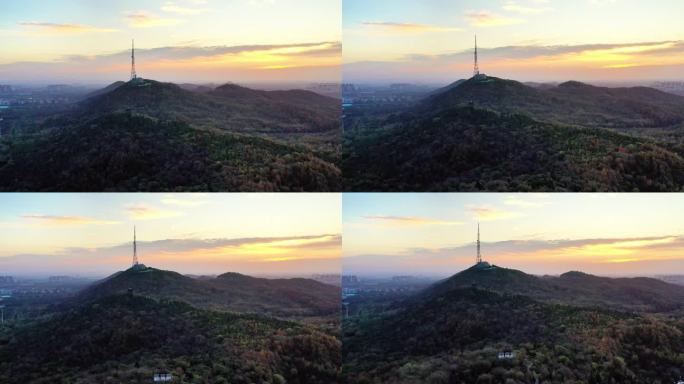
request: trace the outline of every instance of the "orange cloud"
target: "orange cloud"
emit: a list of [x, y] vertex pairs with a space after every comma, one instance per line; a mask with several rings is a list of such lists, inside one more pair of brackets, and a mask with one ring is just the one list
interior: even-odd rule
[[99, 33], [106, 32], [113, 32], [117, 30], [78, 24], [66, 24], [47, 22], [37, 22], [33, 21], [31, 22], [23, 22], [19, 23], [21, 26], [28, 27], [35, 31], [46, 33], [67, 34]]
[[392, 22], [364, 22], [363, 25], [380, 29], [388, 32], [411, 33], [443, 32], [449, 32], [462, 31], [462, 28], [452, 27], [444, 27], [425, 24]]
[[465, 207], [472, 213], [473, 217], [480, 221], [491, 221], [514, 218], [522, 215], [517, 212], [503, 210], [490, 205], [469, 205]]
[[482, 11], [473, 11], [467, 12], [465, 16], [468, 21], [474, 26], [483, 27], [498, 26], [502, 26], [522, 23], [526, 21], [521, 19], [508, 17], [494, 13], [489, 11], [484, 10]]
[[182, 20], [167, 18], [163, 18], [147, 12], [145, 11], [138, 11], [134, 12], [125, 13], [124, 18], [130, 26], [137, 28], [146, 28], [162, 26], [166, 26], [178, 24], [182, 22]]
[[464, 222], [442, 220], [423, 217], [407, 216], [390, 216], [377, 215], [373, 216], [364, 216], [364, 219], [387, 223], [402, 226], [423, 226], [442, 225], [440, 226], [462, 225]]
[[124, 207], [125, 209], [133, 219], [140, 220], [158, 219], [163, 218], [172, 217], [181, 215], [180, 212], [165, 210], [146, 204], [135, 204], [133, 205], [127, 205]]
[[119, 222], [113, 221], [103, 220], [80, 216], [56, 215], [32, 214], [29, 214], [20, 216], [23, 218], [32, 220], [43, 224], [61, 226], [86, 225], [98, 225], [115, 224]]

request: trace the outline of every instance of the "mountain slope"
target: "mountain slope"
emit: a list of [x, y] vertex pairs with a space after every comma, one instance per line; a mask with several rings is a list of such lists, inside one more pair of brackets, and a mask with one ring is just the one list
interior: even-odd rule
[[684, 287], [666, 283], [660, 280], [649, 278], [612, 278], [595, 276], [579, 272], [569, 272], [557, 277], [548, 276], [538, 277], [516, 270], [493, 266], [485, 269], [473, 267], [458, 273], [432, 287], [424, 295], [433, 296], [455, 289], [469, 288], [473, 286], [504, 294], [524, 295], [539, 300], [555, 304], [562, 304], [580, 307], [592, 307], [609, 308], [614, 310], [648, 312], [668, 312], [684, 308]]
[[143, 116], [122, 113], [107, 115], [85, 121], [58, 121], [48, 133], [0, 140], [0, 190], [11, 191], [278, 191], [334, 191], [340, 188], [340, 171], [336, 166], [309, 149], [289, 145], [263, 138], [197, 129], [180, 122], [159, 121]]
[[[342, 164], [345, 190], [353, 191], [560, 191], [679, 191], [684, 185], [684, 160], [681, 155], [648, 139], [634, 137], [599, 129], [575, 128], [537, 121], [519, 114], [503, 114], [471, 107], [455, 107], [435, 112], [412, 112], [388, 118], [380, 128], [346, 132]], [[519, 84], [503, 84], [515, 88], [526, 87]], [[539, 92], [528, 87], [531, 93]]]
[[[663, 383], [674, 382], [684, 375], [684, 357], [680, 352], [684, 346], [684, 318], [675, 313], [653, 315], [634, 312], [630, 309], [615, 312], [609, 305], [591, 308], [573, 304], [591, 302], [594, 297], [584, 298], [570, 297], [589, 292], [600, 284], [578, 287], [553, 298], [543, 297], [556, 288], [545, 278], [539, 278], [503, 268], [481, 269], [474, 268], [460, 273], [440, 283], [388, 312], [347, 319], [343, 326], [343, 378], [350, 383], [382, 382], [403, 383], [433, 382], [438, 383], [528, 383], [532, 382], [585, 383]], [[603, 284], [612, 284], [603, 278], [572, 273], [558, 278], [567, 289], [574, 285], [583, 285], [589, 280], [596, 280]], [[644, 280], [612, 281], [615, 285], [644, 286]], [[513, 357], [501, 358], [498, 353], [512, 351]], [[615, 299], [615, 293], [607, 292], [601, 299]], [[635, 307], [644, 298], [635, 297]], [[560, 298], [565, 304], [553, 304]], [[566, 279], [580, 279], [571, 284]], [[649, 280], [646, 285], [657, 286]]]
[[336, 315], [340, 313], [340, 288], [307, 279], [272, 279], [256, 278], [235, 273], [227, 273], [211, 279], [195, 279], [170, 271], [148, 268], [141, 271], [130, 269], [115, 274], [83, 292], [79, 299], [89, 301], [113, 295], [126, 293], [130, 289], [137, 294], [158, 299], [168, 299], [184, 301], [198, 307], [207, 309], [245, 313], [256, 313], [282, 317], [295, 318]]
[[159, 302], [135, 295], [113, 295], [83, 305], [79, 305], [18, 328], [7, 345], [0, 345], [0, 382], [11, 384], [59, 382], [82, 383], [151, 383], [153, 373], [172, 373], [178, 382], [245, 383], [335, 383], [339, 367], [339, 341], [332, 336], [298, 324], [259, 316], [239, 315], [200, 310], [179, 302], [163, 301]]
[[538, 120], [587, 127], [618, 128], [622, 129], [668, 127], [684, 123], [684, 97], [671, 94], [645, 87], [619, 88], [598, 87], [574, 81], [566, 82], [554, 87], [536, 88], [528, 86], [516, 81], [490, 77], [485, 80], [470, 79], [454, 86], [449, 87], [425, 100], [422, 108], [435, 110], [473, 103], [477, 108], [488, 108], [499, 112], [514, 113], [525, 113]]
[[274, 134], [281, 133], [313, 133], [327, 131], [337, 127], [341, 107], [338, 100], [306, 91], [260, 91], [233, 85], [225, 85], [205, 93], [193, 92], [182, 88], [176, 84], [145, 80], [144, 85], [139, 85], [129, 82], [81, 102], [79, 114], [83, 116], [98, 116], [109, 113], [129, 111], [161, 119], [183, 121], [196, 127], [246, 133]]

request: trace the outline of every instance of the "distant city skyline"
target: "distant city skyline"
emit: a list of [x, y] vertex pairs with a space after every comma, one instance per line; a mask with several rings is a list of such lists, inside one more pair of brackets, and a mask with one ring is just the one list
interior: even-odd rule
[[439, 194], [430, 193], [373, 194], [344, 194], [343, 201], [343, 273], [370, 276], [412, 275], [442, 277], [449, 276], [475, 264], [477, 227], [480, 221], [483, 260], [501, 266], [539, 275], [555, 275], [574, 270], [605, 276], [638, 276], [676, 273], [684, 270], [684, 224], [681, 220], [684, 209], [684, 196], [677, 194], [501, 194], [475, 193]]
[[229, 272], [263, 276], [306, 276], [319, 273], [340, 273], [341, 239], [340, 195], [331, 194], [182, 194], [10, 194], [0, 195], [0, 270], [3, 275], [29, 276], [76, 275], [87, 277], [102, 277], [130, 267], [132, 263], [133, 225], [137, 227], [137, 251], [140, 262], [148, 266], [188, 274], [214, 275]]
[[327, 82], [340, 80], [341, 48], [340, 11], [339, 0], [292, 0], [287, 2], [275, 0], [238, 0], [227, 2], [212, 0], [128, 0], [95, 4], [86, 0], [46, 1], [31, 0], [3, 2], [3, 11], [0, 15], [0, 37], [3, 41], [3, 49], [0, 55], [0, 83], [32, 83], [106, 84], [118, 80], [129, 80], [131, 39], [135, 38], [138, 73], [141, 77], [164, 81], [205, 83], [293, 82]]
[[558, 82], [573, 80], [597, 83], [613, 82], [638, 84], [661, 80], [684, 80], [684, 36], [679, 15], [684, 13], [684, 3], [672, 0], [660, 1], [657, 5], [638, 0], [580, 0], [571, 2], [556, 0], [469, 0], [465, 1], [431, 0], [418, 2], [406, 0], [365, 2], [360, 0], [345, 0], [343, 4], [343, 77], [345, 82], [376, 83], [398, 82], [445, 83], [472, 76], [473, 36], [478, 35], [481, 71], [489, 75], [523, 81]]

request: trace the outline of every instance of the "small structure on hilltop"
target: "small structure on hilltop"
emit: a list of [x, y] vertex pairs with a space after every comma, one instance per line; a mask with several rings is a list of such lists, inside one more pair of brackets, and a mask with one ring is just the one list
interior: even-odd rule
[[170, 373], [155, 373], [153, 377], [153, 381], [156, 382], [169, 382], [173, 381], [173, 375]]
[[509, 349], [506, 349], [498, 353], [498, 359], [502, 360], [509, 359], [513, 359], [515, 356], [515, 352]]

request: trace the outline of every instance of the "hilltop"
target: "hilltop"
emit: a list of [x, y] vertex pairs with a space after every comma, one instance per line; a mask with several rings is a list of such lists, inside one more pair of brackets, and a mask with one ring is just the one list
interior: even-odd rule
[[130, 288], [135, 294], [158, 299], [179, 300], [200, 308], [243, 313], [254, 313], [272, 316], [292, 318], [300, 318], [322, 316], [338, 316], [340, 309], [340, 297], [341, 293], [339, 288], [308, 279], [299, 278], [285, 279], [273, 279], [257, 278], [235, 273], [226, 273], [213, 278], [196, 279], [182, 275], [177, 272], [149, 268], [142, 270], [130, 269], [116, 273], [82, 292], [79, 299], [86, 302], [103, 298], [108, 296], [127, 293]]
[[[456, 274], [386, 312], [349, 319], [343, 325], [343, 371], [349, 383], [378, 382], [408, 383], [423, 382], [490, 382], [523, 383], [534, 382], [635, 383], [674, 382], [684, 374], [680, 352], [684, 346], [684, 321], [681, 310], [683, 289], [667, 284], [660, 284], [650, 279], [610, 279], [573, 272], [556, 277], [536, 277], [514, 270], [494, 266], [490, 268], [472, 268]], [[675, 307], [659, 306], [658, 300], [667, 300]], [[503, 351], [512, 352], [507, 358], [498, 356]], [[653, 303], [647, 302], [650, 294], [655, 298]], [[654, 315], [637, 309], [654, 312], [665, 311]]]
[[197, 309], [185, 303], [165, 300], [157, 301], [137, 295], [112, 295], [56, 313], [18, 328], [8, 343], [0, 346], [0, 381], [7, 384], [55, 382], [149, 383], [154, 373], [172, 373], [178, 382], [242, 383], [333, 383], [337, 381], [340, 345], [336, 338], [304, 325], [256, 315], [241, 315]]

